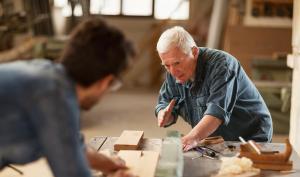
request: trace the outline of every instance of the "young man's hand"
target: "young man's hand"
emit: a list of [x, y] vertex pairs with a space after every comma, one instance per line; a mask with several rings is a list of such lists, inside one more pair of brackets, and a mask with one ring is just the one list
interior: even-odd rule
[[105, 174], [109, 174], [121, 169], [127, 169], [127, 168], [124, 161], [120, 158], [116, 156], [110, 157], [109, 157], [94, 150], [89, 147], [87, 147], [86, 152], [87, 158], [91, 167], [91, 168], [102, 171]]
[[158, 114], [157, 119], [158, 117], [158, 125], [159, 127], [163, 127], [172, 121], [173, 121], [174, 117], [173, 118], [172, 113], [173, 107], [174, 107], [176, 102], [175, 99], [172, 99], [168, 106], [166, 108], [159, 111]]
[[113, 166], [112, 164], [112, 166], [116, 169], [127, 169], [126, 165], [124, 160], [117, 156], [112, 156], [111, 158]]

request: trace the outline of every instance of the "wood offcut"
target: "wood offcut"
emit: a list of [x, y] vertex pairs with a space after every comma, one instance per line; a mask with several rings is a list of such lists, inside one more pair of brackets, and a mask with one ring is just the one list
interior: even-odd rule
[[199, 145], [210, 145], [222, 143], [224, 142], [224, 140], [222, 136], [214, 136], [212, 137], [208, 137], [200, 141]]
[[124, 150], [137, 150], [139, 147], [142, 141], [144, 133], [143, 131], [136, 131], [128, 130], [124, 130], [121, 135], [115, 143], [114, 145], [114, 149], [115, 151]]

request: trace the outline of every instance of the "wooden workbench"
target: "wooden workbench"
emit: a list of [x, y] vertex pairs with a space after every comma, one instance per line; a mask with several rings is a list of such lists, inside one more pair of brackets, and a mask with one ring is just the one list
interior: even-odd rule
[[[197, 152], [192, 151], [184, 153], [184, 168], [183, 177], [201, 177], [210, 176], [217, 173], [219, 169], [221, 162], [220, 160], [214, 159], [214, 160], [203, 157], [192, 159], [192, 158], [200, 156]], [[296, 177], [300, 177], [300, 159], [294, 150], [290, 159], [293, 161], [293, 172], [286, 173], [275, 171], [271, 171], [261, 170], [261, 176], [273, 176]], [[101, 136], [97, 137], [93, 137], [89, 143], [92, 147], [98, 151], [107, 149], [112, 150], [114, 143], [117, 139], [117, 137], [110, 137]], [[226, 142], [223, 144], [215, 145], [210, 147], [220, 152], [225, 156], [232, 156], [236, 154], [239, 150], [239, 142]], [[143, 139], [141, 150], [151, 150], [160, 152], [162, 144], [162, 139], [149, 139], [145, 138], [147, 139]], [[284, 144], [278, 143], [261, 143], [262, 147], [264, 148], [281, 151], [284, 150]], [[237, 148], [234, 151], [230, 151], [227, 147], [229, 145], [233, 145]]]

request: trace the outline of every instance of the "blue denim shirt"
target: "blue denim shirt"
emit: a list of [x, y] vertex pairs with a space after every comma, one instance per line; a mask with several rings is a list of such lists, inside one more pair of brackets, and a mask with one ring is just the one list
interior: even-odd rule
[[176, 119], [170, 125], [176, 122], [179, 115], [194, 128], [204, 115], [210, 115], [221, 119], [224, 123], [210, 136], [221, 135], [226, 140], [230, 140], [237, 141], [240, 135], [246, 140], [250, 139], [258, 141], [271, 141], [273, 132], [271, 116], [263, 99], [254, 85], [248, 77], [238, 61], [231, 55], [223, 51], [200, 47], [197, 62], [195, 77], [194, 81], [189, 81], [183, 84], [177, 83], [174, 77], [167, 73], [166, 78], [160, 90], [159, 95], [158, 103], [155, 110], [156, 116], [159, 111], [167, 106], [174, 97], [177, 101], [172, 113]]
[[23, 164], [33, 161], [43, 156], [45, 156], [55, 177], [89, 177], [91, 176], [86, 158], [83, 143], [79, 131], [79, 123], [80, 111], [75, 90], [75, 85], [66, 74], [64, 68], [59, 64], [55, 64], [46, 60], [40, 59], [38, 60], [13, 62], [0, 65], [0, 169], [10, 163]]

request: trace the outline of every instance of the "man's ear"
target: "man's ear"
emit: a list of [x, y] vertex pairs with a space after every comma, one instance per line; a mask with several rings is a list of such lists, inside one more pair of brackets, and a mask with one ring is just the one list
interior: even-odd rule
[[103, 91], [104, 91], [109, 88], [109, 87], [111, 83], [114, 79], [114, 77], [111, 73], [110, 75], [108, 75], [101, 79], [97, 81], [97, 87]]
[[192, 48], [192, 53], [195, 58], [198, 57], [199, 51], [198, 47], [194, 46]]

